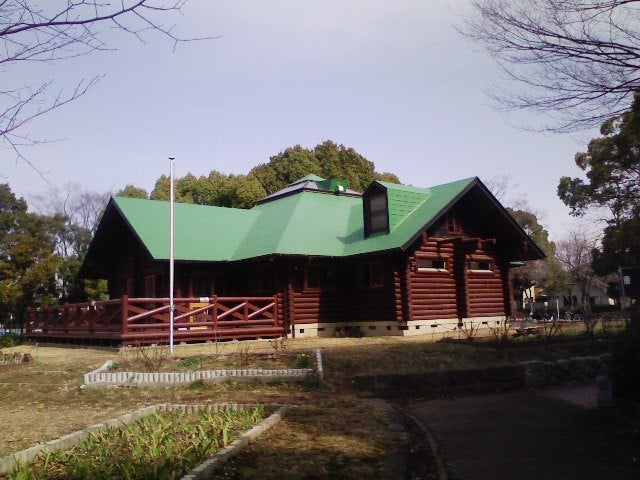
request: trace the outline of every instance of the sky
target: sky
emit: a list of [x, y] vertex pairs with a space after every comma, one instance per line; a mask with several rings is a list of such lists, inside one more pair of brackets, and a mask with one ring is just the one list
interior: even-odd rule
[[176, 157], [176, 175], [206, 175], [212, 170], [240, 174], [296, 143], [311, 148], [327, 139], [353, 148], [375, 164], [377, 170], [394, 172], [403, 183], [426, 187], [472, 176], [486, 180], [497, 175], [509, 175], [514, 186], [510, 200], [525, 198], [534, 209], [543, 212], [542, 221], [553, 239], [560, 239], [574, 220], [555, 193], [560, 176], [581, 176], [573, 158], [599, 132], [589, 131], [570, 134], [536, 133], [520, 127], [539, 124], [540, 116], [531, 112], [507, 113], [496, 110], [487, 93], [506, 85], [494, 60], [454, 29], [469, 10], [468, 0], [392, 1], [234, 1], [190, 0], [179, 17], [162, 17], [165, 23], [176, 23], [176, 33], [185, 37], [216, 37], [208, 40], [180, 43], [174, 51], [171, 42], [156, 33], [145, 36], [145, 43], [113, 29], [103, 28], [104, 38], [115, 49], [52, 64], [45, 63], [5, 67], [0, 76], [5, 86], [53, 80], [52, 93], [60, 89], [68, 92], [79, 80], [105, 75], [85, 96], [30, 123], [25, 132], [51, 141], [22, 150], [40, 174], [5, 148], [0, 149], [0, 182], [8, 183], [15, 193], [26, 198], [72, 181], [93, 191], [116, 191], [130, 183], [151, 190], [158, 176], [169, 172], [168, 156]]

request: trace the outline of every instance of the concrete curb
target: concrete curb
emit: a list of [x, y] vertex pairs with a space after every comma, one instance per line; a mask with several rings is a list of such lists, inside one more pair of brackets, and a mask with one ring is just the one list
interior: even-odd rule
[[70, 448], [89, 437], [90, 433], [110, 427], [125, 425], [157, 411], [158, 405], [145, 407], [135, 411], [101, 423], [92, 425], [84, 429], [73, 432], [57, 439], [42, 443], [2, 458], [0, 458], [0, 474], [8, 473], [16, 466], [20, 463], [29, 463], [37, 456], [42, 453], [52, 453], [61, 449]]
[[[103, 430], [112, 427], [117, 427], [131, 423], [156, 412], [182, 411], [186, 413], [195, 413], [203, 410], [216, 412], [223, 408], [229, 408], [236, 409], [246, 407], [254, 407], [258, 404], [204, 404], [192, 405], [170, 404], [156, 404], [139, 409], [135, 411], [104, 422], [92, 425], [84, 429], [73, 432], [57, 439], [42, 443], [7, 456], [0, 459], [0, 475], [8, 473], [19, 464], [30, 463], [41, 453], [52, 453], [64, 449], [70, 448], [87, 439], [92, 432]], [[262, 422], [243, 434], [213, 457], [214, 458], [227, 450], [239, 440], [251, 433], [240, 447], [228, 458], [238, 453], [240, 449], [263, 432], [280, 421], [287, 407], [276, 405], [264, 405], [265, 407], [278, 408], [276, 412]], [[206, 477], [182, 477], [186, 480], [194, 478], [201, 479]]]
[[196, 381], [201, 381], [213, 383], [218, 383], [228, 380], [249, 382], [254, 381], [301, 380], [315, 373], [314, 369], [307, 368], [301, 369], [241, 369], [219, 370], [205, 370], [193, 372], [158, 372], [154, 373], [132, 372], [105, 372], [100, 369], [85, 374], [83, 388], [91, 388], [125, 386], [165, 387], [169, 386], [189, 384]]
[[323, 364], [322, 355], [322, 350], [319, 348], [315, 350], [316, 360], [316, 365], [317, 373], [319, 381], [323, 382], [324, 376]]
[[85, 374], [84, 375], [84, 382], [82, 386], [82, 387], [86, 387], [87, 386], [89, 382], [89, 378], [90, 378], [96, 374], [106, 371], [108, 368], [112, 366], [114, 362], [112, 360], [108, 360], [100, 367], [99, 368]]
[[448, 474], [437, 444], [433, 435], [426, 425], [414, 415], [406, 411], [404, 413], [416, 424], [425, 435], [429, 444], [429, 447], [434, 458], [435, 463], [438, 476], [438, 480], [448, 480]]
[[287, 407], [281, 406], [278, 410], [253, 428], [241, 435], [227, 446], [210, 458], [201, 463], [179, 480], [203, 480], [211, 478], [215, 470], [232, 458], [240, 453], [241, 450], [248, 444], [252, 442], [267, 430], [277, 424], [283, 417], [286, 411]]

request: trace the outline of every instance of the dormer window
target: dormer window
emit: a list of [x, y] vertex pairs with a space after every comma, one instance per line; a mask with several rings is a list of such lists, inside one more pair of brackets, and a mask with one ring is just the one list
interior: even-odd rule
[[389, 219], [387, 193], [385, 188], [379, 184], [373, 183], [367, 190], [363, 196], [364, 221], [365, 237], [377, 232], [382, 232], [389, 233]]

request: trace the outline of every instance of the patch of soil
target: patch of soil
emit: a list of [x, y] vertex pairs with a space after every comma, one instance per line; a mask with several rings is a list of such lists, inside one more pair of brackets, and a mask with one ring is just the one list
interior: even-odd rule
[[295, 368], [311, 368], [313, 364], [311, 354], [258, 353], [246, 354], [239, 353], [216, 355], [208, 355], [186, 356], [146, 358], [141, 354], [134, 351], [121, 354], [120, 358], [115, 361], [111, 371], [132, 371], [145, 372], [149, 371], [166, 372], [229, 369], [272, 369]]

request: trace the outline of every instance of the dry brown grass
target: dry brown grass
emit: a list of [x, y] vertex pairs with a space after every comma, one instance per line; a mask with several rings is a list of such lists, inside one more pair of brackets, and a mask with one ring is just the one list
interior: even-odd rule
[[[309, 352], [315, 348], [323, 349], [327, 382], [322, 386], [299, 384], [212, 384], [200, 389], [179, 388], [163, 389], [118, 388], [80, 390], [83, 374], [100, 366], [108, 359], [118, 360], [120, 353], [115, 350], [20, 345], [3, 351], [31, 352], [35, 359], [34, 363], [0, 371], [0, 397], [2, 401], [2, 427], [0, 437], [0, 457], [146, 405], [162, 402], [186, 403], [253, 402], [288, 404], [291, 408], [285, 420], [268, 433], [264, 441], [252, 446], [224, 471], [226, 478], [292, 479], [297, 478], [334, 478], [355, 479], [380, 477], [380, 470], [397, 440], [397, 423], [391, 420], [386, 410], [373, 400], [358, 398], [352, 387], [353, 376], [360, 373], [408, 372], [490, 365], [540, 358], [550, 358], [597, 353], [598, 342], [586, 342], [579, 348], [564, 343], [527, 345], [516, 348], [489, 348], [486, 343], [430, 343], [426, 337], [380, 337], [376, 338], [302, 339], [287, 342], [287, 353]], [[220, 345], [178, 345], [176, 356], [213, 355]], [[250, 353], [275, 353], [269, 342], [251, 342]], [[231, 343], [224, 347], [227, 353], [233, 353], [238, 346]]]

